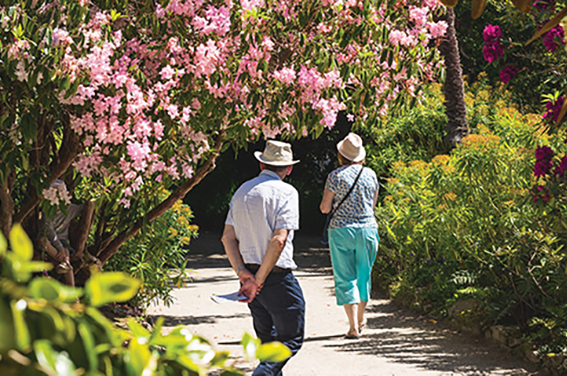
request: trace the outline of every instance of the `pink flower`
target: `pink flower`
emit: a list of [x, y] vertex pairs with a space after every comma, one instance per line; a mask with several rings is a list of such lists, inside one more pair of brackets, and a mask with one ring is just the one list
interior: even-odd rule
[[428, 7], [420, 8], [414, 6], [410, 6], [409, 15], [409, 17], [410, 21], [414, 23], [417, 28], [422, 28], [420, 27], [426, 26], [425, 25], [427, 21], [429, 11]]
[[439, 38], [445, 35], [448, 25], [445, 21], [441, 21], [437, 22], [428, 22], [427, 24], [427, 28], [430, 33], [432, 38]]
[[169, 65], [168, 65], [162, 69], [160, 73], [162, 81], [163, 80], [169, 80], [174, 76], [175, 72], [175, 70]]
[[282, 69], [273, 73], [274, 78], [279, 81], [285, 84], [292, 84], [296, 77], [296, 71], [291, 68], [282, 68]]
[[401, 41], [401, 40], [406, 38], [406, 34], [402, 31], [397, 30], [393, 30], [390, 32], [389, 39], [391, 44], [395, 46], [399, 45]]

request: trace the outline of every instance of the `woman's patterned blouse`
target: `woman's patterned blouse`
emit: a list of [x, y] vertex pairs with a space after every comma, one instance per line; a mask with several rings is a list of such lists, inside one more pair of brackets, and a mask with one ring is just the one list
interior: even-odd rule
[[342, 227], [377, 227], [376, 219], [374, 215], [373, 200], [374, 194], [379, 188], [375, 171], [357, 164], [341, 167], [331, 172], [326, 181], [325, 188], [331, 192], [335, 193], [333, 200], [333, 210], [348, 192], [355, 180], [362, 167], [364, 169], [353, 190], [337, 211], [334, 214], [329, 225], [329, 230]]

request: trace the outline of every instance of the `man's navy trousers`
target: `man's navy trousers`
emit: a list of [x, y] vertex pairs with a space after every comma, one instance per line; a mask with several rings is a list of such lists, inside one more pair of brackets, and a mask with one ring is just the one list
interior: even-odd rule
[[[259, 294], [248, 304], [253, 318], [253, 324], [257, 337], [264, 343], [275, 341], [280, 341], [291, 350], [292, 356], [296, 354], [302, 346], [304, 338], [305, 316], [305, 302], [302, 290], [297, 280], [290, 270], [278, 271], [273, 271], [269, 274]], [[252, 376], [283, 376], [282, 369], [288, 360], [280, 363], [274, 362], [261, 362], [254, 372]]]

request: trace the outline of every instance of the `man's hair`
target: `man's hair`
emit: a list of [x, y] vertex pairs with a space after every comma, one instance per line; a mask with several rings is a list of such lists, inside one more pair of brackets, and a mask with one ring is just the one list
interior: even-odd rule
[[266, 164], [264, 162], [264, 169], [269, 170], [274, 172], [279, 173], [285, 172], [288, 166], [277, 166]]

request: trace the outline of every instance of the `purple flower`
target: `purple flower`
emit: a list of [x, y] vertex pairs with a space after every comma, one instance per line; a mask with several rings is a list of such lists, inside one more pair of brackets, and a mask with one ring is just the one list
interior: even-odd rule
[[[552, 159], [554, 155], [553, 150], [547, 146], [537, 147], [535, 154], [536, 158], [536, 162], [534, 166], [534, 176], [538, 177], [547, 175], [551, 169], [552, 165]], [[538, 186], [538, 190], [542, 191], [541, 190], [542, 186]]]
[[516, 67], [512, 65], [508, 65], [500, 71], [500, 78], [503, 83], [508, 83], [511, 79], [516, 77], [517, 73], [517, 69]]
[[[553, 52], [556, 50], [560, 43], [563, 44], [567, 44], [564, 40], [564, 32], [563, 28], [559, 25], [558, 25], [552, 29], [544, 34], [543, 42], [545, 47], [548, 51]], [[557, 40], [560, 42], [558, 43], [555, 41]]]
[[562, 157], [559, 163], [556, 167], [554, 171], [555, 175], [557, 175], [561, 177], [565, 175], [565, 173], [567, 170], [567, 155]]
[[503, 55], [503, 52], [499, 41], [490, 41], [492, 42], [487, 42], [483, 49], [483, 55], [484, 59], [490, 63], [491, 63], [499, 58]]
[[484, 30], [483, 33], [483, 37], [485, 42], [490, 42], [495, 41], [503, 36], [500, 28], [501, 27], [492, 25], [487, 25]]
[[547, 111], [545, 113], [542, 117], [544, 119], [551, 117], [554, 122], [556, 122], [559, 116], [559, 114], [563, 105], [564, 99], [564, 97], [560, 96], [556, 101], [552, 102], [550, 101], [546, 102], [546, 107]]

